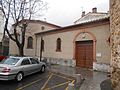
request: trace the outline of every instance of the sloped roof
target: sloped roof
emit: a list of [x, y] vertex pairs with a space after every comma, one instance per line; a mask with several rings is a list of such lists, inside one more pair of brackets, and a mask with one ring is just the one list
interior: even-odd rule
[[89, 13], [75, 21], [74, 24], [80, 24], [87, 23], [95, 21], [100, 21], [98, 20], [109, 18], [111, 16], [107, 13], [95, 13], [89, 12]]
[[[57, 28], [61, 28], [62, 27], [51, 23], [45, 22], [47, 21], [37, 20], [31, 20], [25, 19], [18, 22], [20, 23], [25, 21], [29, 21], [31, 23], [40, 23], [52, 26]], [[13, 25], [14, 27], [14, 24]]]
[[107, 16], [109, 17], [101, 18], [88, 22], [81, 23], [68, 26], [63, 27], [58, 29], [55, 29], [47, 31], [36, 33], [34, 34], [37, 35], [41, 35], [49, 33], [63, 31], [61, 30], [70, 31], [68, 30], [67, 29], [78, 27], [82, 26], [81, 27], [84, 25], [95, 24], [96, 23], [103, 22], [107, 22], [105, 21], [109, 22], [109, 18], [111, 17]]
[[64, 30], [69, 31], [66, 29], [68, 29], [81, 26], [82, 27], [84, 25], [95, 24], [96, 23], [108, 21], [109, 22], [110, 15], [108, 14], [110, 13], [93, 12], [90, 12], [88, 13], [84, 16], [75, 21], [73, 25], [68, 26], [59, 28], [60, 29], [55, 29], [51, 30], [38, 33], [34, 34], [37, 35], [39, 35], [49, 33], [59, 31], [57, 32]]

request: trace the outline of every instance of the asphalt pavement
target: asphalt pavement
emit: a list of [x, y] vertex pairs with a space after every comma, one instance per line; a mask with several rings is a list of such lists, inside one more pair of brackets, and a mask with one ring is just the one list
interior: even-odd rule
[[0, 81], [0, 90], [67, 90], [68, 86], [68, 83], [74, 83], [74, 81], [75, 81], [73, 77], [70, 77], [62, 74], [58, 74], [54, 72], [52, 72], [48, 70], [44, 73], [38, 73], [24, 77], [24, 79], [20, 82], [15, 82], [14, 80], [8, 81]]
[[[109, 77], [107, 77], [107, 73], [106, 72], [102, 72], [91, 70], [93, 69], [88, 69], [76, 67], [71, 67], [56, 65], [52, 65], [50, 68], [51, 71], [53, 72], [62, 73], [62, 74], [76, 78], [77, 73], [78, 74], [82, 74], [81, 75], [84, 80], [80, 85], [80, 86], [79, 90], [113, 90], [110, 88], [112, 88], [109, 81], [104, 83], [105, 84], [100, 84], [109, 79]], [[77, 84], [76, 82], [75, 84]]]
[[[106, 84], [102, 83], [103, 82], [107, 79], [110, 79], [107, 77], [107, 73], [103, 72], [100, 72], [94, 71], [91, 69], [86, 69], [74, 67], [70, 67], [57, 65], [52, 65], [48, 67], [47, 68], [47, 69], [45, 73], [38, 73], [31, 75], [30, 75], [26, 77], [20, 82], [15, 82], [14, 80], [10, 81], [0, 81], [0, 90], [68, 90], [68, 84], [70, 83], [74, 84], [75, 90], [101, 90], [100, 84], [102, 86], [106, 86]], [[81, 83], [80, 84], [76, 82], [77, 80], [76, 81], [76, 76], [77, 74], [81, 74], [81, 78], [85, 80]], [[109, 85], [107, 83], [108, 87]], [[108, 90], [108, 89], [109, 88], [105, 89]]]

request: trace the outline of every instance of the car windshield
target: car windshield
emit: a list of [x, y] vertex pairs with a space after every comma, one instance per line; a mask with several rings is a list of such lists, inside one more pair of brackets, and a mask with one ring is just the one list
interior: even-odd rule
[[3, 60], [0, 62], [0, 64], [1, 64], [14, 65], [19, 61], [19, 58], [8, 58]]

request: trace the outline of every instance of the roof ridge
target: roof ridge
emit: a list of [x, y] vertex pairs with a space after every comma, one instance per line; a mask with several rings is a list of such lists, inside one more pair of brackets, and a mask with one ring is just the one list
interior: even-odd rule
[[[36, 22], [40, 23], [39, 22], [51, 25], [56, 27], [60, 28], [62, 27], [55, 24], [50, 23], [46, 21], [40, 20], [30, 19], [32, 20], [26, 19], [22, 20], [21, 20], [17, 23], [21, 23], [23, 21], [29, 21], [35, 23]], [[11, 25], [14, 26], [16, 24]]]
[[109, 23], [109, 20], [110, 16], [107, 17], [95, 20], [88, 22], [81, 23], [75, 24], [68, 26], [63, 27], [58, 29], [53, 29], [49, 31], [47, 31], [36, 33], [34, 34], [36, 35], [48, 33], [57, 31], [70, 28], [78, 26], [82, 25], [80, 26], [93, 23], [97, 22], [106, 21], [106, 19]]
[[[101, 13], [101, 12], [97, 12], [97, 13], [90, 12], [88, 13], [85, 16], [81, 17], [73, 23], [76, 24], [80, 22], [83, 22], [88, 20], [89, 21], [90, 19], [95, 19], [95, 18], [103, 18], [109, 16], [109, 13]], [[90, 15], [92, 16], [92, 18], [89, 18]], [[89, 19], [85, 19], [88, 16]], [[92, 14], [96, 14], [96, 15], [94, 15], [92, 16]], [[103, 15], [99, 15], [99, 14], [103, 14]], [[97, 16], [98, 13], [98, 16]], [[85, 19], [85, 20], [84, 20]]]

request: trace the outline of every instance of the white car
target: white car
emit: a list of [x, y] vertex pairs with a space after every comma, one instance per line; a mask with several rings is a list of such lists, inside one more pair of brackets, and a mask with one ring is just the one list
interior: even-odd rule
[[24, 78], [23, 77], [34, 73], [38, 72], [42, 71], [40, 72], [45, 72], [46, 66], [47, 65], [43, 62], [41, 62], [37, 59], [30, 57], [10, 57], [6, 59], [4, 59], [4, 60], [0, 62], [0, 80], [10, 80], [15, 79], [16, 81], [20, 81]]

